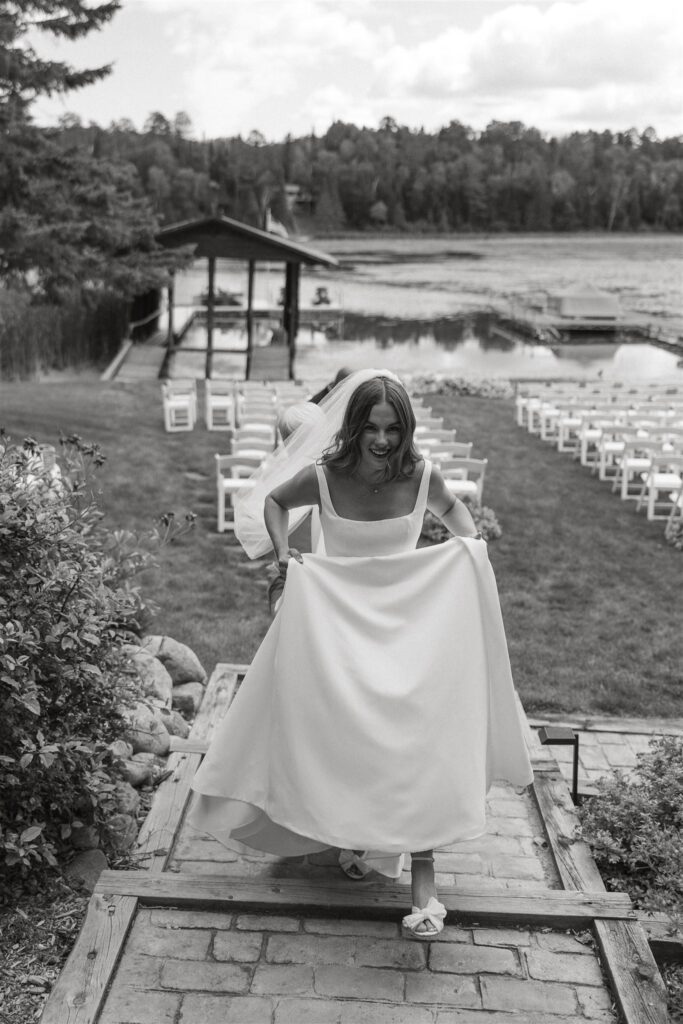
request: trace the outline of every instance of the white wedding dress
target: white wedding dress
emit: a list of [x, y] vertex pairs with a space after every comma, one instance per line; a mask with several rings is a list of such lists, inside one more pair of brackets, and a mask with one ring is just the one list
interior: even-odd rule
[[290, 560], [283, 602], [195, 777], [190, 824], [226, 843], [239, 842], [266, 852], [290, 857], [333, 847], [358, 849], [375, 869], [394, 878], [400, 874], [403, 852], [434, 848], [478, 836], [485, 830], [485, 796], [494, 779], [527, 786], [533, 778], [516, 705], [496, 586], [483, 541], [454, 538], [444, 544], [416, 550], [426, 505], [431, 465], [426, 461], [415, 506], [410, 515], [368, 522], [338, 517], [332, 505], [324, 469], [317, 467], [325, 555], [305, 555], [303, 564]]

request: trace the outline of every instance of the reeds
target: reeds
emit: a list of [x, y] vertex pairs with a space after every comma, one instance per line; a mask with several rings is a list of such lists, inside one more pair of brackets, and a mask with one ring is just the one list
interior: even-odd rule
[[118, 350], [128, 328], [128, 302], [112, 292], [91, 293], [74, 293], [66, 296], [60, 305], [32, 304], [29, 294], [0, 288], [0, 377], [6, 380], [29, 379], [51, 371], [92, 366], [102, 367], [111, 360]]

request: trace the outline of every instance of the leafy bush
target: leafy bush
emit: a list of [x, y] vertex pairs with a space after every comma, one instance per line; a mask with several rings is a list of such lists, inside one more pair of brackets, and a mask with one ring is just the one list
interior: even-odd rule
[[69, 851], [73, 830], [81, 825], [94, 825], [105, 837], [104, 822], [114, 808], [113, 793], [119, 770], [107, 744], [123, 732], [122, 710], [135, 696], [135, 680], [121, 646], [135, 636], [149, 612], [132, 577], [153, 562], [151, 553], [139, 550], [131, 533], [104, 530], [91, 488], [92, 470], [105, 459], [98, 447], [73, 436], [62, 439], [63, 457], [55, 468], [30, 438], [20, 446], [0, 437], [0, 803], [0, 859], [10, 880], [39, 874]]
[[639, 908], [670, 913], [675, 918], [683, 917], [683, 740], [676, 737], [662, 737], [651, 741], [649, 752], [639, 755], [637, 766], [630, 777], [620, 773], [601, 780], [598, 793], [581, 808], [582, 828], [609, 889], [625, 889]]
[[[502, 535], [502, 529], [493, 510], [486, 506], [481, 505], [476, 499], [465, 497], [463, 501], [468, 508], [473, 518], [478, 531], [482, 534], [483, 538], [488, 542], [499, 539]], [[421, 533], [421, 537], [433, 544], [441, 543], [449, 539], [452, 535], [437, 517], [427, 510], [425, 515]]]

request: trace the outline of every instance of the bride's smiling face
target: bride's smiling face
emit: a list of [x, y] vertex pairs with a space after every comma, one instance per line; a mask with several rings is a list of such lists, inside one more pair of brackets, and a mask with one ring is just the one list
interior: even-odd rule
[[360, 441], [361, 462], [370, 470], [385, 469], [391, 457], [398, 449], [402, 440], [402, 427], [394, 407], [389, 402], [381, 402], [371, 408], [368, 419], [364, 426]]

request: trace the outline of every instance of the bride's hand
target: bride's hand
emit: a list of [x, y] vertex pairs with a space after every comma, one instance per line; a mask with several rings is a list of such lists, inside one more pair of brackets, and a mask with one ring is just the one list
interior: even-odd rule
[[303, 565], [303, 558], [300, 552], [294, 548], [289, 548], [285, 554], [278, 559], [278, 564], [281, 574], [286, 576], [288, 563], [292, 558]]

